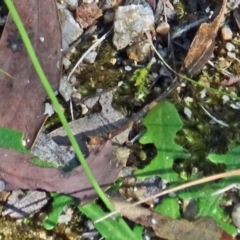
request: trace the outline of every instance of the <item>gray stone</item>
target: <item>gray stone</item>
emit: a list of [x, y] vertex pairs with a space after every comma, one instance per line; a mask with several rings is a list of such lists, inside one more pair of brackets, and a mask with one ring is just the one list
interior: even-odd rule
[[78, 6], [78, 0], [64, 0], [62, 1], [66, 3], [66, 4], [69, 8], [69, 9], [73, 10], [77, 8]]
[[115, 46], [118, 50], [125, 48], [129, 43], [133, 41], [133, 39], [137, 37], [145, 32], [150, 31], [151, 29], [154, 25], [154, 17], [153, 12], [150, 7], [145, 7], [142, 5], [131, 5], [127, 6], [122, 6], [118, 7], [118, 8], [115, 15], [114, 28], [114, 33], [113, 42]]
[[62, 34], [62, 46], [63, 50], [64, 50], [68, 49], [70, 44], [75, 41], [82, 35], [83, 31], [83, 30], [75, 20], [73, 17], [72, 13], [67, 9], [63, 8], [59, 8], [59, 12], [61, 24]]

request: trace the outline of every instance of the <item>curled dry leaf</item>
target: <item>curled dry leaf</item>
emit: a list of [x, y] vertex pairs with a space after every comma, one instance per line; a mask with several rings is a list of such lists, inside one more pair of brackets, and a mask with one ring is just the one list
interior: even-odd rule
[[225, 80], [221, 81], [221, 85], [224, 86], [228, 86], [232, 85], [236, 83], [239, 83], [240, 81], [240, 76], [232, 76], [228, 79], [223, 79]]
[[[21, 189], [27, 189], [31, 190], [40, 189], [52, 192], [56, 192], [68, 194], [81, 200], [81, 204], [85, 204], [94, 199], [97, 198], [97, 195], [92, 187], [81, 166], [75, 168], [69, 173], [64, 173], [54, 168], [46, 168], [33, 165], [30, 161], [32, 159], [32, 155], [22, 154], [11, 150], [0, 148], [1, 153], [0, 158], [0, 177], [5, 183], [6, 189], [4, 190], [9, 191]], [[87, 159], [88, 164], [101, 187], [104, 189], [108, 188], [115, 180], [122, 168], [118, 163], [117, 160], [112, 151], [112, 146], [110, 141], [107, 141], [104, 145], [92, 152]]]
[[188, 74], [186, 75], [192, 76], [198, 72], [207, 62], [210, 59], [214, 49], [215, 41], [216, 36], [224, 15], [226, 7], [226, 4], [227, 0], [223, 0], [218, 2], [218, 4], [222, 3], [219, 13], [212, 23], [205, 23], [200, 26], [191, 45], [187, 55], [184, 61], [184, 62], [183, 66], [181, 70], [182, 72]]
[[229, 235], [220, 228], [214, 220], [208, 217], [203, 218], [196, 222], [189, 222], [186, 220], [176, 220], [142, 207], [138, 206], [134, 206], [128, 203], [114, 199], [112, 202], [115, 208], [121, 215], [138, 224], [140, 224], [146, 227], [151, 227], [154, 231], [157, 236], [164, 239], [173, 240], [193, 240], [208, 240], [212, 239], [217, 240], [231, 240], [236, 239]]

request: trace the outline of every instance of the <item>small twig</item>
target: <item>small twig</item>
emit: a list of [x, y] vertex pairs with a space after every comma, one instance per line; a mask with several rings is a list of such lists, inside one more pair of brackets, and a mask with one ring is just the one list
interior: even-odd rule
[[205, 22], [209, 20], [209, 17], [205, 17], [196, 21], [186, 25], [182, 28], [175, 30], [171, 35], [171, 40], [175, 39], [175, 38], [179, 37], [184, 33], [195, 27], [196, 27]]
[[69, 105], [70, 103], [70, 107], [71, 117], [72, 121], [74, 121], [73, 107], [72, 100], [70, 97], [70, 101]]
[[206, 114], [212, 119], [219, 124], [225, 127], [229, 127], [229, 125], [225, 123], [221, 120], [219, 120], [213, 116], [200, 104], [199, 104]]
[[[161, 192], [145, 199], [137, 202], [131, 205], [132, 206], [140, 205], [141, 204], [151, 200], [170, 193], [179, 191], [190, 187], [202, 184], [213, 181], [223, 178], [229, 177], [238, 176], [240, 175], [240, 169], [232, 171], [223, 173], [222, 173], [200, 179], [183, 184], [179, 186], [168, 189]], [[113, 216], [114, 215], [120, 212], [118, 211], [114, 211], [116, 212], [112, 212], [94, 222], [96, 223]]]

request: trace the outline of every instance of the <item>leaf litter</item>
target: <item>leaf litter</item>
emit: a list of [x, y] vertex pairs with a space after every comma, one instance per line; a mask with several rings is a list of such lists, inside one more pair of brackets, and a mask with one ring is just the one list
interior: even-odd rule
[[[94, 124], [92, 129], [88, 130], [82, 130], [83, 134], [82, 135], [83, 141], [85, 144], [86, 136], [97, 142], [99, 142], [97, 139], [100, 134], [101, 138], [104, 134], [105, 142], [108, 137], [109, 132], [115, 136], [119, 136], [115, 132], [120, 132], [124, 129], [127, 129], [127, 133], [122, 140], [117, 141], [122, 143], [126, 142], [128, 133], [132, 124], [134, 120], [140, 120], [144, 114], [156, 104], [154, 101], [136, 114], [138, 116], [131, 117], [128, 119], [122, 115], [119, 116], [119, 119], [124, 119], [124, 123], [120, 129], [122, 130], [114, 132], [117, 128], [115, 125], [115, 130], [111, 130], [109, 127], [105, 127], [105, 125], [110, 125], [115, 122], [119, 122], [115, 120], [118, 118], [112, 120], [108, 117], [111, 117], [111, 114], [108, 115], [107, 111], [110, 109], [109, 104], [111, 105], [112, 95], [109, 102], [108, 100], [108, 105], [106, 113], [102, 112], [102, 113], [95, 116], [92, 121], [95, 122], [99, 122], [99, 119], [101, 119], [101, 122], [107, 120], [103, 125], [99, 124]], [[193, 59], [189, 51], [189, 57], [186, 58], [184, 65], [184, 67], [190, 71], [190, 75], [192, 75], [199, 71], [211, 56], [212, 48], [212, 43], [210, 43], [206, 55], [201, 53], [195, 53]], [[220, 13], [213, 22], [212, 27], [213, 25], [212, 31], [216, 33], [219, 27], [219, 23], [224, 11], [225, 1], [223, 1], [223, 6], [220, 11]], [[62, 134], [62, 140], [61, 137], [57, 141], [62, 141], [62, 144], [66, 146], [69, 143], [64, 138], [64, 134]], [[103, 126], [104, 130], [99, 132], [94, 135], [91, 131], [101, 129]], [[75, 129], [77, 134], [81, 135], [81, 130], [77, 130], [79, 126], [79, 122]], [[50, 150], [50, 152], [54, 152], [59, 147], [55, 146], [54, 150]], [[202, 35], [198, 33], [194, 41]], [[91, 115], [86, 117], [85, 122], [87, 123], [87, 118], [91, 119]], [[161, 96], [156, 98], [159, 100], [165, 96]], [[209, 42], [210, 41], [214, 42], [215, 35]], [[194, 43], [197, 45], [193, 48], [198, 49], [198, 44]], [[203, 34], [204, 40], [207, 34]], [[175, 84], [172, 89], [173, 89], [177, 86]], [[102, 94], [102, 98], [104, 98], [104, 94]], [[99, 135], [96, 139], [95, 135]], [[107, 144], [111, 141], [107, 140]], [[85, 124], [85, 129], [88, 124]], [[99, 101], [101, 103], [101, 96]], [[162, 5], [158, 3], [158, 6]], [[207, 28], [206, 24], [205, 26], [206, 30]], [[205, 41], [203, 45], [205, 47]], [[191, 53], [194, 52], [192, 49]], [[55, 140], [58, 138], [56, 136]], [[64, 158], [63, 156], [59, 158]], [[169, 92], [167, 94], [165, 93], [166, 96]], [[7, 150], [10, 151], [12, 150]], [[91, 157], [91, 152], [90, 155]]]
[[[27, 147], [31, 147], [38, 132], [45, 120], [44, 109], [44, 102], [48, 97], [38, 78], [33, 67], [13, 21], [9, 14], [0, 42], [0, 61], [1, 69], [13, 76], [11, 78], [1, 72], [0, 106], [1, 126], [8, 127], [23, 132]], [[31, 39], [37, 55], [47, 75], [51, 82], [53, 89], [57, 90], [61, 71], [61, 61], [62, 56], [61, 49], [61, 35], [56, 6], [54, 2], [49, 0], [45, 4], [37, 3], [34, 1], [16, 1], [15, 3], [21, 17]], [[44, 42], [39, 41], [42, 36], [44, 38]], [[41, 16], [44, 11], [44, 17]]]

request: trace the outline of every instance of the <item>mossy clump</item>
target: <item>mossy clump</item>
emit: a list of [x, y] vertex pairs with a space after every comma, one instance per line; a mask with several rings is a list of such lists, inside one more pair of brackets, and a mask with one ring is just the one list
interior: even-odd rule
[[[79, 66], [79, 73], [80, 74], [76, 75], [79, 85], [77, 88], [82, 95], [90, 95], [96, 93], [96, 90], [99, 89], [107, 90], [113, 87], [117, 86], [120, 81], [124, 81], [126, 78], [127, 72], [121, 67], [115, 65], [114, 63], [116, 60], [116, 52], [111, 43], [106, 41], [99, 47], [98, 54], [94, 63], [90, 64], [84, 64], [84, 63]], [[86, 45], [81, 45], [77, 49], [77, 54], [75, 54], [72, 61], [74, 62], [74, 59], [79, 59], [83, 53], [83, 49], [86, 50]]]

